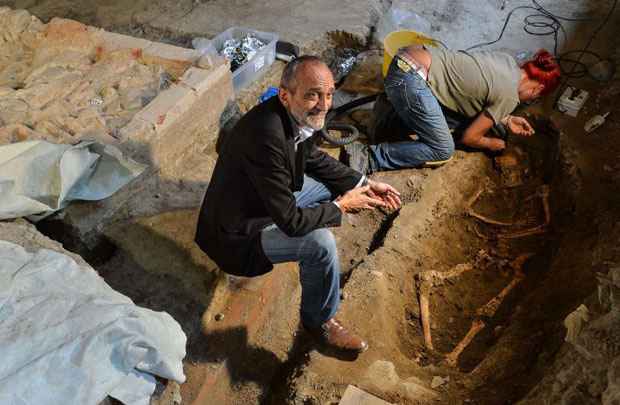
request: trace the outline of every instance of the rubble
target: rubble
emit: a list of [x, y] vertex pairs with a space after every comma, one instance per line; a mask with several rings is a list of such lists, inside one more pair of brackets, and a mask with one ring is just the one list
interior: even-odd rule
[[161, 66], [143, 57], [143, 53], [132, 49], [106, 51], [101, 41], [86, 26], [75, 21], [57, 18], [44, 25], [33, 16], [26, 15], [24, 11], [8, 11], [0, 15], [7, 27], [23, 26], [19, 30], [26, 31], [30, 34], [17, 37], [10, 31], [4, 35], [6, 48], [14, 51], [4, 53], [0, 65], [0, 88], [4, 88], [0, 100], [0, 145], [27, 139], [42, 139], [56, 143], [73, 143], [86, 139], [92, 139], [107, 143], [114, 143], [120, 140], [121, 131], [132, 119], [135, 114], [164, 90], [169, 73]]
[[345, 393], [339, 403], [339, 405], [361, 405], [359, 404], [368, 405], [389, 405], [389, 403], [382, 400], [352, 385], [349, 385], [346, 390]]
[[[568, 331], [565, 344], [539, 384], [518, 404], [522, 405], [537, 404], [542, 402], [549, 403], [569, 404], [573, 403], [610, 405], [618, 403], [620, 399], [620, 341], [618, 332], [620, 328], [620, 313], [617, 302], [608, 307], [600, 307], [597, 311], [589, 310], [583, 305], [568, 316], [565, 322]], [[598, 298], [608, 302], [614, 302], [610, 299], [620, 288], [620, 268], [611, 268], [608, 273], [608, 279], [615, 280], [611, 285], [612, 289], [606, 291]]]
[[438, 388], [448, 383], [450, 379], [449, 377], [434, 376], [431, 382], [431, 388], [434, 389]]
[[[401, 379], [397, 373], [393, 363], [385, 360], [377, 360], [368, 369], [363, 380], [363, 385], [374, 391], [383, 392], [397, 392], [411, 401], [425, 399], [433, 399], [437, 397], [437, 392], [433, 389], [438, 387], [432, 384], [436, 382], [435, 378], [431, 383], [431, 387], [416, 377], [410, 377], [406, 379]], [[447, 376], [440, 386], [450, 380]]]

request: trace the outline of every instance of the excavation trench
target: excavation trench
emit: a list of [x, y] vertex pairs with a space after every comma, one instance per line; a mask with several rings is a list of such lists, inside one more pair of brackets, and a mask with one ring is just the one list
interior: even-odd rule
[[[490, 404], [512, 401], [524, 395], [536, 377], [524, 377], [536, 367], [542, 353], [553, 353], [562, 341], [561, 316], [572, 303], [568, 297], [548, 308], [549, 289], [558, 283], [571, 283], [572, 273], [553, 274], [551, 264], [562, 240], [557, 234], [569, 219], [574, 202], [565, 185], [574, 182], [560, 153], [558, 133], [543, 119], [538, 120], [536, 137], [514, 140], [502, 157], [492, 159], [480, 153], [458, 152], [454, 160], [442, 168], [381, 173], [373, 177], [390, 182], [402, 191], [404, 206], [400, 211], [391, 213], [376, 211], [347, 216], [342, 227], [335, 229], [343, 266], [343, 299], [340, 317], [369, 340], [371, 349], [352, 362], [318, 351], [298, 325], [299, 286], [294, 264], [279, 266], [268, 276], [252, 280], [233, 279], [218, 272], [215, 265], [193, 244], [196, 210], [180, 210], [109, 226], [104, 235], [116, 248], [111, 258], [96, 268], [112, 287], [132, 298], [136, 304], [168, 312], [181, 324], [188, 337], [185, 368], [189, 380], [180, 388], [185, 403], [206, 403], [305, 403], [337, 403], [347, 385], [351, 383], [392, 402], [413, 403], [421, 399], [400, 387], [387, 387], [369, 371], [379, 359], [391, 362], [401, 377], [412, 377], [428, 382], [436, 375], [449, 376], [458, 383], [442, 390], [441, 403], [467, 399]], [[428, 319], [423, 322], [421, 302], [428, 302]], [[493, 387], [506, 380], [511, 380], [499, 390]]]
[[[223, 276], [216, 267], [192, 242], [197, 210], [182, 210], [110, 225], [105, 231], [105, 238], [114, 249], [110, 259], [95, 267], [112, 287], [132, 298], [137, 305], [168, 312], [180, 323], [189, 338], [185, 366], [188, 381], [180, 388], [185, 403], [206, 403], [305, 403], [337, 403], [349, 383], [395, 403], [418, 403], [426, 397], [401, 385], [384, 384], [372, 371], [379, 360], [391, 362], [399, 376], [428, 384], [435, 375], [449, 376], [455, 383], [437, 390], [443, 404], [466, 399], [478, 404], [513, 402], [523, 396], [536, 381], [545, 358], [551, 358], [563, 340], [562, 317], [595, 288], [590, 277], [581, 273], [578, 265], [555, 269], [559, 251], [563, 260], [578, 263], [576, 245], [581, 234], [572, 228], [578, 180], [566, 145], [560, 146], [560, 135], [546, 119], [530, 118], [538, 124], [536, 137], [513, 139], [504, 155], [493, 159], [480, 153], [457, 152], [455, 159], [442, 168], [380, 173], [373, 177], [389, 182], [401, 190], [404, 203], [402, 210], [390, 213], [378, 211], [349, 215], [335, 232], [343, 266], [343, 301], [339, 317], [370, 341], [371, 349], [352, 362], [316, 349], [311, 340], [298, 326], [299, 285], [294, 264], [279, 266], [270, 275], [250, 281]], [[591, 218], [582, 217], [584, 228]]]
[[[270, 399], [270, 403], [336, 403], [348, 384], [354, 384], [386, 400], [398, 403], [419, 403], [425, 396], [401, 384], [385, 381], [385, 372], [376, 372], [377, 361], [389, 361], [403, 381], [408, 377], [429, 384], [434, 375], [449, 376], [455, 383], [439, 388], [441, 403], [464, 401], [493, 404], [517, 401], [535, 383], [542, 359], [553, 355], [563, 340], [562, 317], [592, 288], [566, 295], [553, 293], [554, 287], [583, 283], [584, 276], [572, 274], [580, 268], [558, 272], [552, 263], [557, 262], [556, 252], [568, 253], [560, 247], [571, 240], [571, 235], [562, 235], [566, 225], [572, 221], [575, 188], [566, 186], [578, 183], [560, 149], [560, 134], [547, 120], [531, 117], [537, 124], [537, 136], [529, 139], [514, 139], [502, 157], [491, 159], [482, 155], [458, 153], [455, 160], [441, 169], [430, 171], [384, 173], [376, 176], [401, 186], [407, 202], [398, 215], [387, 216], [375, 234], [368, 256], [351, 271], [344, 289], [347, 299], [343, 302], [342, 317], [367, 337], [373, 350], [350, 363], [310, 354], [298, 367], [290, 367], [286, 396], [281, 388]], [[272, 386], [281, 384], [281, 374]]]
[[[174, 210], [163, 208], [158, 215], [108, 223], [96, 234], [97, 244], [88, 244], [60, 220], [39, 223], [40, 231], [66, 243], [68, 248], [84, 245], [87, 259], [113, 288], [130, 297], [137, 305], [169, 313], [180, 323], [188, 338], [185, 370], [189, 379], [180, 389], [186, 403], [305, 403], [307, 398], [322, 403], [337, 402], [348, 384], [357, 385], [389, 401], [407, 403], [418, 399], [399, 386], [387, 388], [367, 375], [378, 360], [390, 361], [400, 375], [428, 381], [439, 372], [450, 376], [461, 384], [444, 390], [446, 400], [474, 398], [479, 404], [518, 399], [534, 381], [521, 376], [535, 368], [543, 350], [552, 353], [562, 340], [561, 319], [569, 308], [589, 291], [560, 297], [553, 302], [545, 298], [551, 290], [584, 278], [552, 271], [556, 253], [569, 238], [558, 238], [575, 202], [568, 186], [574, 182], [566, 170], [559, 134], [546, 119], [531, 117], [537, 128], [536, 137], [512, 139], [504, 154], [493, 159], [480, 153], [458, 152], [453, 160], [439, 169], [407, 170], [374, 174], [374, 178], [390, 183], [401, 191], [404, 205], [398, 212], [373, 211], [346, 215], [342, 226], [334, 229], [342, 265], [342, 308], [338, 317], [370, 341], [371, 350], [352, 363], [323, 351], [317, 352], [311, 339], [299, 327], [298, 311], [300, 294], [296, 264], [282, 265], [265, 277], [249, 280], [225, 276], [193, 242], [198, 209]], [[364, 119], [373, 115], [367, 110], [348, 118], [367, 130]], [[511, 379], [516, 374], [522, 377], [496, 393], [492, 383]]]

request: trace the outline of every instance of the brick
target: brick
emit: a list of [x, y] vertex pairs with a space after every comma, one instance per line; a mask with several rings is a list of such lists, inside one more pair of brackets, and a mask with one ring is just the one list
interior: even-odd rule
[[180, 80], [180, 84], [188, 87], [195, 91], [200, 95], [210, 87], [210, 82], [209, 77], [213, 71], [194, 67], [190, 67], [183, 75]]
[[179, 117], [190, 108], [197, 98], [195, 92], [191, 89], [187, 87], [179, 85], [173, 85], [162, 92], [142, 110], [134, 117], [154, 125], [156, 132], [159, 133], [168, 127]]
[[[213, 308], [205, 313], [203, 320], [203, 331], [207, 336], [214, 333], [230, 331], [239, 328], [247, 333], [247, 344], [252, 347], [258, 344], [256, 339], [261, 328], [268, 322], [273, 322], [271, 317], [275, 309], [281, 306], [286, 294], [290, 293], [297, 285], [297, 281], [294, 275], [298, 265], [291, 263], [277, 265], [275, 270], [257, 279], [252, 289], [241, 288], [219, 301], [222, 312], [225, 316], [221, 322], [210, 321], [211, 317], [220, 311], [220, 308]], [[201, 380], [200, 389], [196, 398], [191, 401], [192, 405], [229, 403], [230, 397], [230, 388], [229, 371], [225, 362], [224, 364], [206, 370], [206, 375], [199, 376]], [[261, 350], [269, 350], [272, 348], [259, 346]], [[219, 288], [229, 288], [221, 286]]]
[[[181, 84], [192, 89], [200, 96], [211, 88], [216, 83], [224, 77], [228, 76], [230, 77], [224, 80], [230, 80], [232, 84], [232, 76], [227, 64], [222, 64], [212, 70], [208, 70], [192, 67], [188, 69], [180, 80]], [[231, 90], [230, 99], [234, 96]]]
[[181, 61], [185, 61], [193, 63], [197, 62], [200, 58], [201, 54], [198, 50], [183, 48], [167, 44], [152, 42], [149, 46], [144, 48], [144, 53], [153, 56], [166, 59]]
[[153, 136], [155, 133], [155, 129], [154, 125], [150, 122], [145, 121], [141, 118], [135, 115], [130, 122], [120, 129], [119, 134], [118, 134], [121, 142], [129, 140], [138, 140], [147, 141], [153, 138]]
[[93, 35], [106, 52], [111, 52], [124, 49], [144, 49], [151, 46], [152, 42], [147, 40], [120, 34], [108, 32], [102, 29], [98, 29], [93, 27], [89, 27], [89, 31], [91, 31]]
[[227, 59], [219, 55], [205, 54], [200, 57], [196, 63], [196, 66], [205, 69], [212, 69], [222, 64], [227, 64], [227, 66], [231, 66], [230, 65]]

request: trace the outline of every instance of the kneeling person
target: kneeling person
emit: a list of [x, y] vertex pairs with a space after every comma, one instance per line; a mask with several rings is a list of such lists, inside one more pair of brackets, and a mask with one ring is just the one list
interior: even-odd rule
[[532, 60], [520, 67], [510, 55], [500, 52], [477, 51], [469, 52], [412, 46], [400, 49], [390, 65], [384, 84], [387, 98], [395, 111], [399, 126], [418, 136], [418, 141], [387, 142], [367, 147], [360, 144], [346, 145], [350, 166], [362, 172], [370, 172], [408, 168], [445, 162], [452, 156], [455, 146], [450, 127], [462, 133], [460, 143], [470, 148], [500, 151], [506, 147], [502, 139], [486, 136], [493, 127], [507, 127], [513, 134], [527, 136], [532, 135], [534, 130], [524, 118], [510, 115], [520, 102], [531, 101], [554, 90], [560, 82], [560, 68], [551, 54], [543, 50], [539, 51]]
[[258, 276], [270, 271], [275, 263], [295, 261], [299, 263], [302, 292], [301, 303], [301, 320], [304, 327], [320, 341], [338, 349], [360, 352], [367, 348], [367, 343], [341, 325], [335, 317], [339, 304], [340, 265], [335, 240], [328, 226], [339, 226], [343, 213], [381, 206], [396, 209], [400, 206], [399, 192], [387, 184], [371, 181], [319, 150], [310, 137], [314, 131], [322, 128], [335, 90], [334, 80], [328, 67], [315, 56], [303, 56], [289, 63], [283, 73], [278, 95], [253, 108], [243, 117], [224, 141], [201, 209], [197, 227], [196, 242], [226, 273], [248, 277]]

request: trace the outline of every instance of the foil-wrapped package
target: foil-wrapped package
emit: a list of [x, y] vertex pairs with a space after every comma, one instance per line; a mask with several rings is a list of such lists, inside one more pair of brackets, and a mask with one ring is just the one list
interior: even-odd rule
[[330, 68], [334, 76], [335, 81], [338, 82], [351, 72], [357, 61], [356, 55], [356, 51], [349, 48], [345, 48], [338, 51], [330, 64]]
[[252, 34], [246, 34], [242, 39], [232, 39], [225, 41], [221, 53], [221, 55], [227, 58], [231, 63], [231, 70], [234, 71], [242, 65], [250, 60], [255, 56], [259, 49], [266, 45], [265, 43]]

